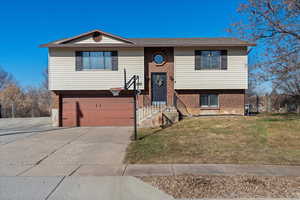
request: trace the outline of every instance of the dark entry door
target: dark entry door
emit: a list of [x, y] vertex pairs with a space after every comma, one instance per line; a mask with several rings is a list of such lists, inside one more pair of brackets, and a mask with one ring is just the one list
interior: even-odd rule
[[158, 73], [153, 73], [151, 74], [151, 78], [152, 84], [151, 82], [152, 88], [152, 104], [156, 105], [165, 104], [166, 104], [167, 100], [167, 80], [166, 73], [162, 73], [160, 72]]

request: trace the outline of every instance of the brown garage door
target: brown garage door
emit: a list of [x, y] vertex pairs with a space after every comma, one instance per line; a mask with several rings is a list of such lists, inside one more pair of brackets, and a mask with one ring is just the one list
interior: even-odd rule
[[65, 126], [133, 126], [133, 101], [132, 97], [66, 97], [62, 99], [62, 105], [63, 109], [62, 116], [62, 125]]

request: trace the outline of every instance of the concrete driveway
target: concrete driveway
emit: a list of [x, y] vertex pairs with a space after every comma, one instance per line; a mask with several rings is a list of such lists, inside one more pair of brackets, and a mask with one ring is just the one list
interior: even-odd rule
[[20, 139], [34, 135], [43, 133], [50, 130], [61, 129], [57, 127], [53, 127], [51, 124], [51, 119], [48, 117], [41, 117], [39, 118], [0, 118], [0, 145], [5, 144], [16, 141], [16, 140]]
[[5, 144], [0, 144], [0, 176], [59, 176], [82, 175], [86, 176], [97, 175], [117, 175], [123, 173], [123, 167], [122, 162], [124, 158], [126, 149], [130, 141], [130, 137], [132, 133], [132, 127], [80, 127], [76, 128], [72, 128], [44, 131], [41, 135], [37, 130], [36, 134], [21, 138]]
[[28, 200], [41, 199], [49, 200], [54, 199], [128, 199], [132, 200], [137, 199], [172, 199], [172, 197], [141, 181], [133, 177], [123, 176], [126, 168], [122, 163], [133, 130], [129, 127], [96, 127], [64, 128], [55, 128], [50, 126], [50, 120], [47, 118], [36, 118], [34, 119], [0, 119], [0, 199]]

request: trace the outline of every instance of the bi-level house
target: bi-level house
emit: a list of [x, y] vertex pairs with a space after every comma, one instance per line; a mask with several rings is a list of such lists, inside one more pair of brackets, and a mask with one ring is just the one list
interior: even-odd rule
[[49, 88], [53, 93], [53, 99], [52, 114], [55, 124], [61, 126], [130, 126], [133, 122], [133, 103], [131, 90], [121, 91], [119, 96], [112, 96], [110, 88], [124, 88], [124, 68], [128, 78], [134, 75], [140, 76], [138, 86], [141, 91], [138, 97], [138, 107], [142, 108], [150, 105], [164, 105], [175, 108], [183, 115], [214, 115], [225, 114], [244, 115], [244, 109], [245, 91], [248, 86], [248, 78], [247, 57], [248, 47], [256, 45], [234, 38], [123, 38], [97, 29], [74, 37], [58, 40], [40, 46], [49, 48]]

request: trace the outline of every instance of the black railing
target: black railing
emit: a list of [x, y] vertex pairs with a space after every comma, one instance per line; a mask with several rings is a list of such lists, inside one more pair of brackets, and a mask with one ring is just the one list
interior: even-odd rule
[[137, 96], [139, 93], [137, 86], [139, 85], [139, 76], [137, 75], [133, 75], [127, 82], [127, 78], [126, 69], [124, 69], [124, 90], [128, 90], [129, 88], [133, 86], [133, 94], [134, 104], [133, 108], [134, 114], [134, 140], [137, 140]]
[[190, 114], [187, 107], [183, 101], [179, 98], [176, 92], [174, 92], [174, 104], [175, 108], [179, 111], [181, 115], [187, 115], [189, 116]]

